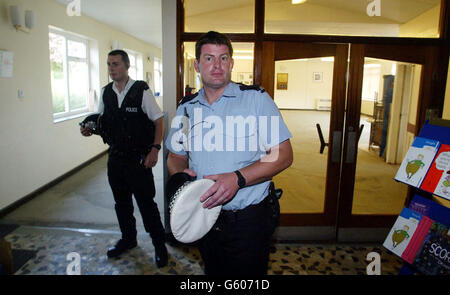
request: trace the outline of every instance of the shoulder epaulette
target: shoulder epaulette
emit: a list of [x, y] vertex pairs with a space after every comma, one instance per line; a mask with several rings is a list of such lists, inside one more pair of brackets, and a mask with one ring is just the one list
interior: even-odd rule
[[135, 83], [136, 84], [137, 82], [137, 86], [139, 86], [143, 88], [145, 90], [149, 89], [149, 88], [148, 84], [144, 81], [140, 80], [136, 80]]
[[255, 84], [256, 85], [247, 85], [240, 83], [238, 83], [239, 87], [241, 91], [253, 90], [260, 91], [262, 93], [266, 92], [264, 88], [260, 86]]
[[180, 100], [180, 105], [181, 105], [190, 101], [196, 97], [198, 96], [198, 92], [194, 94], [193, 94], [183, 97], [181, 101]]

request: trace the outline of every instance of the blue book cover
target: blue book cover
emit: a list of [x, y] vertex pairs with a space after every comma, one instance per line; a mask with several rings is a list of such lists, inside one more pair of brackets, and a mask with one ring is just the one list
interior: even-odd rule
[[438, 141], [421, 137], [416, 137], [413, 142], [401, 164], [399, 169], [395, 177], [395, 180], [402, 182], [415, 187], [419, 187], [423, 181], [433, 161], [438, 150], [440, 145]]

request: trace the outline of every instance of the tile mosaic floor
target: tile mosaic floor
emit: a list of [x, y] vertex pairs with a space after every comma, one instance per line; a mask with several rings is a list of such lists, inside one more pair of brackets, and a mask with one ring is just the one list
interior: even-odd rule
[[[65, 275], [71, 260], [68, 260], [68, 253], [77, 252], [80, 256], [81, 275], [134, 275], [165, 274], [203, 275], [202, 262], [198, 250], [192, 246], [167, 244], [170, 258], [168, 266], [158, 269], [154, 262], [154, 250], [149, 237], [145, 234], [138, 234], [138, 246], [116, 259], [107, 259], [106, 254], [107, 248], [113, 245], [120, 236], [118, 232], [111, 231], [81, 230], [65, 228], [50, 228], [30, 226], [20, 226], [5, 236], [6, 240], [11, 243], [13, 249], [36, 251], [36, 255], [25, 263], [21, 268], [16, 271], [15, 275]], [[381, 255], [381, 274], [386, 275], [396, 275], [402, 266], [402, 261], [379, 245], [293, 244], [274, 244], [270, 255], [269, 268], [269, 274], [286, 275], [365, 275], [368, 262], [365, 258], [369, 252], [375, 251]]]

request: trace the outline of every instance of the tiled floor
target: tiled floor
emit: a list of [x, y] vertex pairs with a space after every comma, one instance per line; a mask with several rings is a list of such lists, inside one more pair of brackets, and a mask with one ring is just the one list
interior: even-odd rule
[[[11, 243], [13, 249], [30, 250], [35, 251], [36, 255], [19, 268], [15, 274], [20, 275], [65, 275], [72, 258], [68, 259], [69, 253], [75, 252], [79, 254], [81, 274], [86, 275], [100, 274], [113, 275], [181, 274], [186, 275], [203, 275], [203, 265], [198, 250], [193, 246], [167, 244], [170, 257], [168, 266], [158, 269], [154, 262], [154, 250], [149, 237], [145, 234], [138, 234], [138, 246], [116, 259], [107, 259], [106, 251], [120, 236], [118, 232], [101, 230], [81, 230], [65, 228], [58, 228], [27, 226], [20, 226], [5, 236], [6, 240]], [[304, 244], [274, 244], [270, 255], [269, 274], [284, 275], [365, 275], [368, 263], [366, 259], [368, 252], [378, 252], [381, 256], [381, 275], [396, 275], [400, 269], [402, 264], [401, 260], [388, 252], [381, 245], [366, 245]]]

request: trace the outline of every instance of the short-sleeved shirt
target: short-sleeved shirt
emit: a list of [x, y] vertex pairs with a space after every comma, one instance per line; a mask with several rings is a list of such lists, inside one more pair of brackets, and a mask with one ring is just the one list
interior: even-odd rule
[[[162, 117], [163, 115], [155, 99], [151, 90], [147, 88], [143, 93], [142, 105], [141, 105], [143, 112], [147, 115], [150, 120], [155, 121]], [[124, 101], [126, 95], [135, 82], [136, 81], [130, 78], [121, 93], [114, 82], [112, 89], [116, 94], [118, 99], [118, 103], [119, 109]], [[103, 97], [104, 89], [103, 87], [98, 107], [97, 113], [103, 114], [104, 110], [104, 106]]]
[[[197, 180], [206, 175], [212, 175], [232, 172], [250, 165], [264, 157], [271, 148], [290, 138], [291, 134], [286, 126], [276, 105], [264, 89], [257, 87], [251, 87], [231, 82], [226, 88], [222, 96], [211, 105], [206, 101], [203, 87], [196, 95], [183, 99], [172, 122], [168, 137], [165, 142], [167, 147], [172, 153], [183, 156], [188, 156], [190, 169], [194, 170], [197, 174]], [[240, 210], [250, 205], [260, 203], [268, 194], [270, 181], [260, 183], [240, 189], [231, 201], [223, 205], [223, 210]]]

